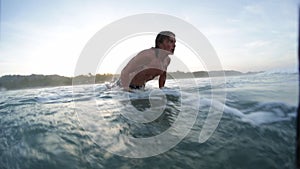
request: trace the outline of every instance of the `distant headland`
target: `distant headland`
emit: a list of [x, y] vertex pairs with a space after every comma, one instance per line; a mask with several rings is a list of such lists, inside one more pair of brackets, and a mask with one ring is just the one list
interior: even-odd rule
[[[45, 75], [34, 74], [30, 75], [7, 75], [0, 77], [0, 90], [11, 90], [31, 88], [49, 87], [62, 86], [68, 86], [72, 85], [73, 80], [76, 80], [76, 84], [90, 84], [99, 83], [110, 82], [118, 78], [119, 76], [118, 74], [114, 75], [115, 74], [98, 74], [94, 75], [90, 74], [86, 75], [82, 75], [74, 77], [68, 77], [57, 75]], [[188, 73], [179, 71], [175, 72], [169, 72], [167, 77], [168, 79], [189, 78], [204, 78], [208, 77], [229, 76], [236, 76], [247, 75], [261, 73], [264, 71], [256, 72], [251, 72], [243, 73], [238, 71], [230, 70], [226, 70], [224, 71], [199, 71]]]

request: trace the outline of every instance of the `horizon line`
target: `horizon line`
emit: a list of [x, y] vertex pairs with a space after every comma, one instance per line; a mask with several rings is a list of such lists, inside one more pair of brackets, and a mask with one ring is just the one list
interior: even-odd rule
[[[244, 71], [235, 70], [229, 69], [231, 70], [209, 70], [211, 71], [203, 70], [194, 71], [190, 72], [177, 70], [178, 71], [167, 72], [167, 74], [170, 73], [174, 73], [178, 72], [183, 73], [187, 73], [204, 72], [209, 72], [220, 71], [218, 72], [225, 71], [223, 72], [230, 71], [234, 71], [239, 72], [245, 74], [250, 73], [254, 73], [267, 72], [264, 70], [254, 71], [250, 71], [242, 72]], [[0, 78], [6, 76], [28, 76], [37, 75], [50, 76], [57, 75], [55, 76], [71, 77], [69, 78], [73, 77], [77, 77], [73, 75], [73, 76], [62, 75], [58, 74], [42, 74], [36, 73], [32, 73], [30, 74], [10, 74], [0, 75]], [[105, 75], [120, 75], [118, 72], [117, 74], [111, 73], [98, 73], [96, 74], [89, 73], [85, 74], [77, 75], [78, 76], [88, 76]]]

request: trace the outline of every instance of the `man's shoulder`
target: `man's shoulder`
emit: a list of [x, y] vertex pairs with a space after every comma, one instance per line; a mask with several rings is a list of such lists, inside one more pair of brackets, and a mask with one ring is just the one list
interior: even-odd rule
[[153, 48], [149, 48], [149, 49], [142, 50], [142, 51], [137, 54], [139, 55], [152, 56], [154, 56], [154, 52]]
[[143, 62], [149, 62], [154, 59], [153, 58], [155, 55], [153, 50], [151, 50], [151, 48], [150, 49], [146, 49], [139, 52], [132, 60], [134, 62], [142, 63]]

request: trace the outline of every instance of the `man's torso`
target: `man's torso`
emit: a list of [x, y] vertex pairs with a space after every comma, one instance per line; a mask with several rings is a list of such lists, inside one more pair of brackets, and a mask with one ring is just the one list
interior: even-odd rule
[[[168, 56], [161, 60], [160, 57], [156, 56], [155, 52], [153, 49], [149, 49], [151, 53], [150, 57], [152, 57], [151, 62], [148, 64], [140, 67], [133, 73], [132, 74], [133, 77], [130, 84], [132, 85], [139, 86], [144, 86], [146, 82], [151, 80], [158, 76], [162, 75], [166, 70], [168, 65], [168, 61], [169, 57]], [[150, 56], [145, 56], [145, 57], [149, 57]]]

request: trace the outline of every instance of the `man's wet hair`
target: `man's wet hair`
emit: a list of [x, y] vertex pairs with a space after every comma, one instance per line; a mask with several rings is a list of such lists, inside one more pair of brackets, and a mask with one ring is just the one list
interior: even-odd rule
[[170, 38], [168, 37], [174, 36], [175, 38], [175, 34], [173, 32], [169, 31], [164, 31], [160, 32], [156, 37], [155, 42], [155, 48], [156, 48], [160, 47], [158, 45], [162, 43], [163, 43], [164, 40]]

